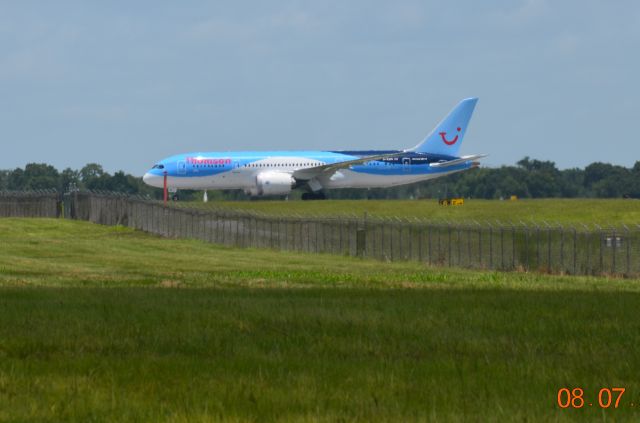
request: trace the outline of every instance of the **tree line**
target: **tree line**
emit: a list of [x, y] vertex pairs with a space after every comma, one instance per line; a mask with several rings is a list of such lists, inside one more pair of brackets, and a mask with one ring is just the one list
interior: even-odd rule
[[142, 178], [131, 175], [121, 171], [111, 174], [104, 170], [100, 164], [90, 163], [79, 170], [69, 168], [59, 171], [53, 166], [43, 163], [29, 163], [23, 168], [0, 171], [0, 190], [23, 191], [50, 189], [55, 189], [62, 193], [71, 189], [114, 191], [130, 194], [137, 194], [155, 196], [157, 190], [143, 183]]
[[[558, 169], [554, 162], [537, 160], [525, 157], [514, 166], [503, 166], [496, 168], [483, 167], [429, 181], [425, 181], [405, 186], [382, 189], [352, 189], [332, 190], [327, 193], [329, 198], [344, 199], [363, 199], [439, 198], [452, 197], [491, 199], [508, 198], [513, 195], [524, 198], [640, 198], [640, 160], [631, 168], [599, 162], [592, 163], [584, 168]], [[120, 171], [110, 174], [99, 164], [91, 163], [78, 170], [67, 168], [61, 171], [50, 165], [42, 163], [30, 163], [23, 168], [0, 171], [0, 190], [24, 190], [55, 189], [62, 192], [70, 188], [111, 191], [161, 198], [162, 194], [160, 189], [150, 187], [142, 182], [142, 178]], [[209, 192], [209, 198], [241, 200], [249, 198], [241, 191]], [[201, 192], [181, 191], [180, 195], [182, 199], [200, 198]], [[289, 197], [297, 200], [301, 193], [296, 189]]]
[[631, 168], [599, 162], [592, 163], [584, 168], [558, 169], [554, 162], [537, 160], [525, 157], [514, 166], [503, 166], [495, 168], [483, 167], [420, 183], [388, 189], [377, 189], [367, 192], [352, 190], [337, 190], [332, 193], [333, 198], [344, 195], [339, 198], [440, 198], [455, 197], [489, 199], [510, 198], [513, 194], [519, 198], [640, 198], [640, 161], [636, 161]]

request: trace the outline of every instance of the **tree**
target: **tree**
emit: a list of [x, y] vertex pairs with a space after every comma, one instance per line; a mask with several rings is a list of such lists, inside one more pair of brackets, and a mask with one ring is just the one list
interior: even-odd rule
[[80, 177], [83, 184], [87, 186], [93, 181], [104, 176], [105, 174], [102, 166], [98, 164], [94, 163], [89, 163], [83, 167], [80, 171]]
[[7, 190], [8, 188], [8, 181], [10, 173], [10, 171], [6, 170], [0, 170], [0, 191]]
[[592, 188], [594, 184], [595, 184], [605, 178], [612, 173], [613, 165], [605, 163], [599, 162], [595, 162], [585, 167], [584, 186], [588, 188]]
[[636, 161], [630, 173], [629, 190], [627, 194], [633, 198], [640, 198], [640, 161]]
[[131, 194], [137, 192], [136, 187], [123, 171], [118, 171], [111, 177], [108, 183], [108, 190], [113, 191], [126, 193]]
[[584, 170], [577, 168], [573, 168], [560, 171], [561, 180], [560, 180], [561, 196], [567, 198], [586, 197], [586, 190], [584, 187]]
[[24, 170], [20, 168], [17, 168], [9, 173], [7, 180], [7, 188], [10, 190], [24, 190], [26, 189], [25, 185]]
[[59, 175], [58, 171], [53, 166], [42, 163], [39, 164], [35, 163], [30, 163], [25, 166], [24, 172], [22, 174], [22, 189], [30, 190], [47, 189], [58, 189]]

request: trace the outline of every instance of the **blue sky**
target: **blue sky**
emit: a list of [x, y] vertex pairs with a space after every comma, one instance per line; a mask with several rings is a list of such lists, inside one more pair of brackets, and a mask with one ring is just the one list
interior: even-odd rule
[[20, 167], [29, 162], [47, 162], [59, 167], [79, 168], [89, 162], [100, 162], [108, 171], [123, 170], [140, 176], [158, 159], [180, 152], [279, 149], [383, 149], [412, 147], [462, 98], [472, 96], [481, 97], [461, 150], [462, 154], [489, 153], [488, 165], [513, 164], [524, 156], [555, 161], [560, 168], [584, 166], [596, 160], [629, 166], [640, 159], [640, 139], [636, 126], [640, 119], [640, 53], [640, 3], [636, 1], [563, 1], [529, 0], [507, 1], [299, 1], [173, 2], [0, 1], [0, 169]]

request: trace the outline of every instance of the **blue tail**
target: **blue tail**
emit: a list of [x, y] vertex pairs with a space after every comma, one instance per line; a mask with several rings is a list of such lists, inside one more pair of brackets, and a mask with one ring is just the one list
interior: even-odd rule
[[451, 156], [457, 156], [465, 133], [478, 98], [469, 98], [461, 101], [436, 127], [422, 142], [407, 151], [422, 153], [426, 153], [439, 154]]

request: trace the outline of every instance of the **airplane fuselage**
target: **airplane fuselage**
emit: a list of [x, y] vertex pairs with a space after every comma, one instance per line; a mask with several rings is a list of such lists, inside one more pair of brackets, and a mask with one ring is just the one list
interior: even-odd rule
[[246, 152], [197, 152], [173, 156], [161, 161], [144, 176], [145, 183], [162, 188], [166, 171], [168, 188], [181, 189], [207, 189], [218, 190], [241, 189], [259, 196], [257, 179], [261, 176], [267, 181], [272, 178], [283, 182], [291, 175], [295, 174], [298, 181], [311, 181], [312, 187], [314, 182], [322, 189], [391, 187], [425, 180], [464, 170], [474, 166], [475, 162], [468, 162], [445, 168], [432, 168], [431, 163], [445, 162], [457, 158], [449, 156], [408, 152], [400, 156], [371, 161], [354, 165], [319, 176], [311, 173], [305, 178], [305, 170], [325, 165], [336, 164], [368, 156], [384, 154], [398, 154], [402, 151], [391, 150], [387, 151], [296, 151]]

